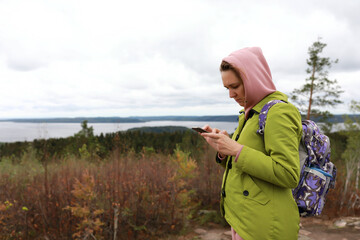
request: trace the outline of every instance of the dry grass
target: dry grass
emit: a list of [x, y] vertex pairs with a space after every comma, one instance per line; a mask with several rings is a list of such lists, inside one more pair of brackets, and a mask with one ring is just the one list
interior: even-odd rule
[[[51, 159], [42, 164], [31, 149], [20, 158], [15, 160], [2, 159], [0, 163], [0, 239], [157, 239], [173, 234], [185, 233], [192, 221], [198, 217], [196, 213], [199, 209], [218, 210], [220, 189], [223, 169], [215, 163], [214, 152], [206, 147], [196, 150], [201, 153], [199, 159], [191, 159], [189, 154], [177, 149], [173, 155], [166, 155], [144, 150], [140, 155], [130, 151], [125, 155], [115, 150], [109, 158], [101, 161], [92, 161], [71, 157], [60, 159]], [[343, 208], [339, 210], [339, 199], [343, 185], [343, 169], [338, 167], [337, 187], [329, 193], [323, 215], [330, 217], [353, 214], [360, 209], [350, 208], [351, 201]]]
[[126, 155], [121, 155], [115, 150], [109, 159], [101, 162], [90, 162], [86, 160], [70, 157], [65, 159], [54, 159], [46, 164], [41, 164], [33, 153], [26, 154], [13, 165], [10, 161], [2, 160], [0, 171], [0, 239], [152, 239], [172, 233], [177, 234], [186, 228], [195, 211], [201, 205], [213, 206], [217, 207], [218, 195], [222, 172], [214, 163], [213, 152], [202, 149], [205, 153], [202, 158], [197, 161], [190, 158], [188, 154], [177, 149], [173, 155], [155, 154], [151, 152], [144, 152], [140, 154], [135, 154], [131, 152]]

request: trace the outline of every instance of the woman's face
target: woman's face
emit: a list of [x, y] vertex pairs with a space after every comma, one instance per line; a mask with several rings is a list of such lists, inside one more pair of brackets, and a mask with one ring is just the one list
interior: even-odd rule
[[246, 102], [245, 95], [245, 91], [243, 83], [235, 74], [232, 70], [228, 70], [226, 71], [222, 71], [221, 74], [222, 79], [224, 87], [229, 90], [229, 97], [234, 99], [239, 105], [244, 107], [244, 106]]

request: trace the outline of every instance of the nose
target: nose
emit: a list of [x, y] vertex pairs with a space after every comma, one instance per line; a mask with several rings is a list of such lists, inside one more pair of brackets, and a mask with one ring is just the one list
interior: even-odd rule
[[229, 97], [231, 98], [235, 98], [236, 96], [236, 94], [234, 90], [230, 89], [229, 90]]

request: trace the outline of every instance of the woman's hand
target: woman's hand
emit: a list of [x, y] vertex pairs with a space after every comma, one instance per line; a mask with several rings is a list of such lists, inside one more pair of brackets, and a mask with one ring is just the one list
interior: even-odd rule
[[213, 132], [213, 128], [212, 128], [208, 125], [206, 125], [202, 127], [205, 131], [209, 132]]
[[206, 125], [202, 128], [210, 133], [201, 133], [201, 134], [210, 145], [211, 146], [222, 155], [235, 156], [242, 147], [242, 145], [231, 139], [226, 131], [222, 130], [221, 132], [219, 129], [213, 128], [207, 125]]

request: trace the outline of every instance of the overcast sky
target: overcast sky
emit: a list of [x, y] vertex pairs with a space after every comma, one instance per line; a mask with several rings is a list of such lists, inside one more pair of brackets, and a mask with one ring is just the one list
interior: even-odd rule
[[94, 1], [88, 0], [0, 0], [0, 119], [10, 118], [73, 117], [120, 116], [193, 115], [236, 115], [241, 108], [229, 96], [222, 84], [218, 69], [221, 59], [233, 51], [244, 47], [255, 46], [261, 47], [271, 69], [274, 82], [278, 90], [288, 93], [305, 83], [307, 51], [309, 46], [320, 37], [327, 45], [322, 55], [340, 62], [329, 70], [329, 79], [337, 79], [344, 92], [341, 98], [345, 104], [329, 110], [335, 113], [347, 113], [349, 100], [359, 100], [360, 80], [360, 1], [355, 0], [279, 1], [258, 0], [246, 1], [184, 0], [178, 1], [166, 0]]

